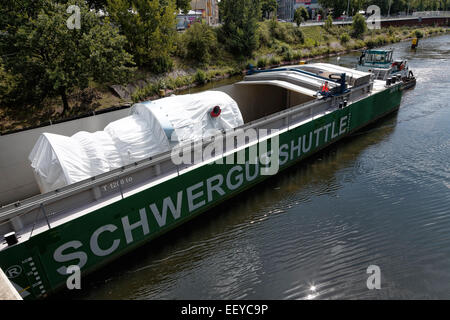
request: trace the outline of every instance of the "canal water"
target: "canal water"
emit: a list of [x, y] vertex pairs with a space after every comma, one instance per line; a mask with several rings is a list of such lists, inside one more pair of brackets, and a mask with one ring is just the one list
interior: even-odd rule
[[[70, 297], [88, 299], [375, 299], [450, 298], [450, 44], [450, 35], [421, 40], [417, 51], [410, 51], [408, 42], [393, 45], [396, 58], [407, 58], [418, 80], [416, 89], [405, 92], [399, 112], [384, 119], [241, 195], [161, 238], [116, 261], [82, 281], [82, 291]], [[381, 273], [381, 290], [369, 290], [367, 268], [372, 265], [378, 266]], [[353, 68], [359, 55], [355, 53], [325, 60]]]

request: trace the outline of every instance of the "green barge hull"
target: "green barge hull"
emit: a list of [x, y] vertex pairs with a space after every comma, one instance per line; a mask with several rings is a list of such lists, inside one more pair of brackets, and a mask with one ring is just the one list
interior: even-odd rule
[[[9, 247], [0, 252], [0, 265], [24, 299], [35, 299], [44, 298], [58, 290], [65, 288], [68, 277], [67, 268], [72, 265], [78, 265], [83, 275], [100, 268], [113, 260], [171, 230], [178, 227], [202, 213], [214, 214], [211, 208], [268, 178], [258, 170], [260, 165], [247, 163], [230, 165], [216, 162], [199, 166], [192, 170], [92, 212], [35, 235], [28, 240]], [[278, 133], [280, 170], [284, 170], [311, 155], [382, 117], [397, 110], [400, 106], [402, 93], [400, 83], [311, 121]], [[248, 159], [249, 147], [245, 151]]]

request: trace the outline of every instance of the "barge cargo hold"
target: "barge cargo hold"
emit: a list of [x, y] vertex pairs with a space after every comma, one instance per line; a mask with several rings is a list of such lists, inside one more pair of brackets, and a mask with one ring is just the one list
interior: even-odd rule
[[[0, 248], [0, 265], [23, 298], [28, 299], [43, 298], [66, 285], [68, 266], [78, 265], [83, 274], [91, 272], [151, 240], [183, 224], [189, 220], [262, 181], [278, 171], [286, 169], [305, 158], [399, 108], [402, 96], [401, 81], [394, 84], [371, 79], [371, 74], [333, 65], [319, 63], [265, 71], [255, 71], [241, 82], [215, 89], [230, 96], [238, 104], [243, 120], [243, 125], [222, 131], [214, 137], [210, 137], [177, 145], [171, 150], [34, 197], [2, 207], [0, 211], [0, 233], [4, 238]], [[174, 153], [194, 159], [200, 155], [200, 160], [192, 164], [174, 162]], [[237, 134], [253, 129], [257, 134], [238, 139]], [[222, 140], [221, 148], [210, 152], [211, 144]], [[275, 161], [280, 167], [268, 175], [267, 170]], [[210, 116], [219, 117], [217, 106], [212, 107]], [[320, 92], [326, 80], [329, 84], [329, 92]], [[268, 161], [268, 149], [278, 156]], [[232, 148], [227, 148], [227, 141], [232, 141]]]

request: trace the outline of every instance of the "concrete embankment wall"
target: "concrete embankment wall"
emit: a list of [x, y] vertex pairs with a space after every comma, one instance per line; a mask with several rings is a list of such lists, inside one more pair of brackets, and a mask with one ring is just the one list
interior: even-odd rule
[[48, 126], [24, 131], [0, 136], [0, 205], [4, 205], [31, 197], [40, 193], [38, 186], [35, 180], [34, 175], [28, 157], [37, 140], [42, 133], [52, 133], [70, 136], [80, 131], [94, 132], [103, 130], [109, 123], [129, 115], [130, 109], [127, 108], [102, 114], [70, 121]]
[[387, 27], [392, 26], [396, 27], [403, 26], [435, 26], [433, 25], [440, 26], [448, 26], [450, 21], [450, 18], [446, 17], [428, 17], [430, 18], [425, 17], [423, 18], [415, 17], [413, 18], [402, 19], [394, 20], [382, 20], [381, 23], [381, 27]]

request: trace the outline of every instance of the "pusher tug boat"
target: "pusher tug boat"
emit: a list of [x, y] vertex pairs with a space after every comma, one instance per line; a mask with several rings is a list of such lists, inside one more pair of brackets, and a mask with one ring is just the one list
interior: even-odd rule
[[[0, 266], [24, 299], [43, 298], [59, 289], [65, 288], [74, 266], [78, 266], [83, 274], [89, 273], [206, 211], [367, 125], [397, 110], [401, 102], [403, 82], [374, 80], [372, 74], [329, 64], [317, 63], [269, 70], [253, 70], [240, 82], [202, 93], [167, 97], [134, 105], [128, 115], [104, 126], [82, 124], [91, 119], [81, 119], [39, 129], [41, 133], [25, 132], [35, 145], [28, 150], [29, 162], [22, 170], [24, 179], [31, 179], [35, 195], [22, 201], [11, 200], [10, 193], [0, 194], [0, 198], [11, 203], [0, 208], [0, 234], [3, 238], [0, 248]], [[22, 191], [19, 182], [9, 182], [16, 195]], [[321, 91], [326, 81], [328, 90]], [[7, 135], [0, 139], [14, 138]]]
[[374, 74], [375, 79], [386, 81], [402, 81], [402, 89], [408, 89], [414, 87], [416, 83], [416, 79], [413, 73], [409, 68], [408, 61], [406, 60], [393, 60], [393, 50], [384, 50], [378, 49], [374, 50], [372, 49], [363, 51], [359, 59], [356, 69], [365, 72], [370, 72]]

